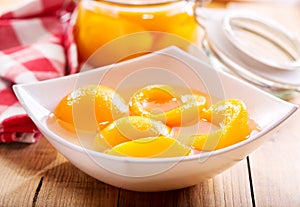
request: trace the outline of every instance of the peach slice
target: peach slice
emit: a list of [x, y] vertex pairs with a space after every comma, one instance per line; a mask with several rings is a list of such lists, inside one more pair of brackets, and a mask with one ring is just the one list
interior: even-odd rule
[[173, 88], [167, 85], [151, 85], [143, 88], [137, 91], [131, 98], [129, 102], [129, 110], [132, 115], [145, 116], [162, 122], [171, 127], [188, 125], [200, 119], [200, 115], [202, 111], [208, 104], [207, 97], [199, 93], [191, 94], [185, 94], [183, 95], [177, 94]]
[[[128, 112], [128, 108], [125, 102], [121, 96], [113, 89], [106, 86], [100, 85], [90, 85], [81, 87], [66, 95], [58, 104], [55, 109], [54, 114], [58, 119], [62, 123], [67, 123], [62, 125], [63, 127], [68, 125], [67, 130], [72, 131], [76, 129], [87, 130], [98, 130], [98, 126], [101, 130], [103, 128], [115, 119], [125, 116]], [[74, 129], [70, 130], [70, 126], [74, 127]]]
[[241, 100], [237, 99], [229, 99], [221, 101], [216, 104], [211, 106], [206, 112], [202, 114], [203, 118], [212, 123], [219, 126], [220, 128], [212, 133], [200, 135], [196, 135], [191, 137], [192, 141], [192, 145], [195, 149], [203, 151], [208, 151], [220, 149], [234, 144], [244, 140], [250, 135], [251, 130], [249, 126], [249, 117], [248, 112], [244, 104]]
[[107, 144], [113, 147], [121, 143], [141, 138], [159, 136], [161, 135], [166, 136], [170, 135], [171, 130], [170, 128], [158, 121], [149, 118], [138, 116], [129, 116], [127, 117], [123, 117], [119, 119], [114, 121], [101, 131], [98, 138], [103, 139], [107, 142]]
[[173, 138], [165, 137], [159, 136], [161, 137], [151, 137], [143, 138], [127, 142], [117, 145], [111, 149], [105, 152], [106, 153], [112, 155], [122, 156], [137, 157], [143, 158], [166, 157], [172, 157], [185, 156], [190, 154], [191, 150], [190, 148], [182, 144]]

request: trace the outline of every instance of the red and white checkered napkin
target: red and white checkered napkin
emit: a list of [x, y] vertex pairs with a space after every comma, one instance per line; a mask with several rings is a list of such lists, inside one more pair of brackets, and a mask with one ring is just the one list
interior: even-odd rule
[[23, 4], [13, 11], [0, 15], [0, 142], [22, 142], [33, 143], [40, 137], [40, 133], [32, 121], [28, 116], [16, 98], [12, 90], [12, 84], [30, 83], [42, 80], [59, 77], [67, 74], [76, 72], [76, 57], [76, 50], [73, 45], [71, 36], [67, 35], [68, 22], [62, 20], [62, 15], [68, 15], [67, 5], [69, 5], [69, 0], [30, 0], [27, 4]]

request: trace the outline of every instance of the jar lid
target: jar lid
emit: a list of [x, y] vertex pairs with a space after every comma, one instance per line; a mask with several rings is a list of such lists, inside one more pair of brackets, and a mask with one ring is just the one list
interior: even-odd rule
[[277, 92], [295, 91], [300, 92], [300, 43], [289, 31], [275, 22], [266, 18], [255, 16], [251, 14], [223, 10], [219, 11], [213, 11], [201, 10], [201, 16], [204, 20], [206, 34], [206, 38], [203, 45], [213, 64], [227, 71], [261, 87], [270, 91]]
[[[272, 69], [287, 70], [291, 70], [300, 69], [300, 44], [295, 37], [294, 37], [284, 28], [278, 24], [267, 19], [263, 19], [256, 16], [234, 13], [225, 16], [223, 20], [223, 26], [224, 32], [227, 38], [235, 48], [245, 56], [258, 64], [262, 67], [272, 67]], [[262, 49], [262, 47], [268, 47], [266, 44], [270, 44], [269, 48], [273, 50], [261, 53], [260, 51], [266, 51], [267, 48]], [[277, 52], [281, 54], [269, 55], [273, 51]]]

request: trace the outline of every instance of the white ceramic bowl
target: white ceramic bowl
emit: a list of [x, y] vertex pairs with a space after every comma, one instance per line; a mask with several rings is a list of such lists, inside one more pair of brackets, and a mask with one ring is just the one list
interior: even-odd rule
[[[57, 150], [82, 171], [101, 181], [121, 188], [138, 191], [161, 191], [181, 188], [194, 185], [203, 180], [211, 178], [243, 159], [276, 132], [281, 123], [293, 114], [296, 110], [297, 106], [279, 99], [264, 92], [249, 84], [221, 72], [215, 71], [208, 65], [196, 58], [174, 47], [170, 47], [164, 50], [110, 66], [94, 69], [77, 74], [32, 84], [15, 85], [14, 90], [20, 102], [43, 134]], [[194, 88], [210, 94], [220, 99], [229, 98], [238, 98], [244, 101], [248, 109], [250, 115], [257, 123], [262, 130], [252, 135], [249, 139], [223, 149], [184, 157], [166, 158], [134, 158], [113, 156], [91, 150], [84, 140], [90, 136], [71, 137], [67, 134], [62, 133], [48, 124], [49, 116], [61, 98], [77, 87], [96, 83], [107, 85], [116, 89], [140, 87], [145, 85], [161, 83]]]

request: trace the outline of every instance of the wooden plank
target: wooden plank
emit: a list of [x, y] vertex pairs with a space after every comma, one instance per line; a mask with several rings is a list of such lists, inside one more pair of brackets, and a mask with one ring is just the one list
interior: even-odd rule
[[69, 162], [64, 162], [51, 168], [44, 172], [43, 176], [43, 180], [42, 187], [40, 191], [36, 202], [36, 206], [58, 206], [62, 207], [77, 206], [105, 206], [109, 207], [113, 206], [117, 206], [118, 200], [119, 189], [106, 184], [99, 181], [87, 175], [78, 169]]
[[128, 206], [135, 207], [141, 206], [145, 207], [150, 206], [162, 206], [166, 207], [171, 206], [178, 206], [182, 207], [189, 206], [194, 206], [201, 207], [208, 206], [212, 207], [233, 206], [244, 206], [242, 207], [252, 206], [250, 187], [248, 176], [247, 163], [245, 159], [228, 170], [212, 179], [210, 179], [192, 187], [172, 191], [148, 193], [134, 192], [125, 190], [121, 190], [119, 202], [119, 206]]
[[277, 134], [273, 139], [266, 143], [250, 157], [254, 190], [254, 195], [257, 206], [300, 206], [300, 152], [300, 136], [299, 134], [300, 110], [289, 121], [285, 123]]
[[85, 174], [75, 167], [64, 158], [50, 145], [46, 139], [42, 138], [35, 144], [29, 145], [16, 143], [4, 144], [0, 144], [0, 206], [89, 206], [117, 206], [118, 198], [119, 189], [100, 182]]
[[1, 206], [20, 206], [21, 203], [23, 207], [24, 206], [31, 206], [35, 193], [37, 187], [40, 179], [40, 173], [49, 165], [56, 159], [56, 153], [43, 139], [35, 144], [24, 144], [16, 143], [4, 144], [0, 144], [0, 202]]

